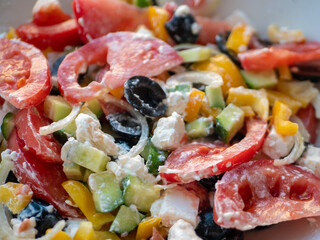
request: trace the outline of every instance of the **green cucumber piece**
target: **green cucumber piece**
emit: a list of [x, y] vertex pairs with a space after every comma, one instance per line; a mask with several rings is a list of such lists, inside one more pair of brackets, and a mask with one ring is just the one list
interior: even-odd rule
[[148, 159], [149, 151], [152, 145], [151, 139], [149, 136], [147, 143], [144, 148], [143, 151], [139, 154], [147, 161]]
[[90, 144], [81, 143], [73, 139], [67, 142], [68, 146], [68, 150], [66, 154], [66, 159], [67, 161], [71, 161], [85, 168], [89, 169], [94, 172], [100, 172], [105, 170], [106, 166], [106, 164], [110, 161], [110, 157], [109, 157], [102, 151], [89, 145]]
[[57, 130], [59, 131], [53, 132], [54, 139], [55, 138], [60, 144], [64, 145], [68, 140], [68, 136], [61, 130]]
[[216, 129], [217, 133], [222, 139], [225, 143], [229, 143], [230, 141], [243, 126], [244, 124], [244, 119], [245, 115], [243, 110], [240, 108], [231, 103], [217, 116], [216, 121], [217, 122]]
[[248, 87], [253, 89], [268, 88], [273, 88], [278, 82], [278, 80], [276, 74], [274, 70], [258, 71], [254, 71], [240, 70], [240, 72], [244, 80]]
[[134, 0], [133, 2], [135, 6], [142, 8], [147, 7], [151, 5], [152, 5], [152, 1], [150, 0]]
[[208, 60], [211, 56], [212, 54], [212, 50], [208, 47], [197, 47], [189, 49], [180, 51], [177, 53], [183, 58], [183, 62], [186, 63], [196, 62]]
[[158, 175], [159, 171], [158, 170], [159, 166], [160, 166], [164, 165], [166, 158], [167, 160], [168, 155], [168, 151], [157, 149], [151, 142], [151, 146], [149, 150], [148, 157], [146, 163], [147, 169], [148, 167], [148, 172], [154, 174], [154, 175]]
[[139, 178], [135, 176], [131, 175], [127, 175], [127, 176], [123, 181], [122, 183], [124, 190], [123, 189], [124, 201], [125, 205], [129, 206], [133, 204], [134, 205], [136, 206], [138, 210], [144, 212], [148, 212], [150, 209], [152, 203], [156, 200], [160, 198], [160, 189], [156, 188], [155, 185], [148, 183], [144, 182]]
[[68, 179], [80, 181], [84, 180], [83, 179], [83, 175], [85, 171], [85, 169], [79, 165], [73, 162], [67, 162], [67, 161], [63, 163], [63, 170], [66, 175]]
[[225, 102], [221, 88], [221, 87], [208, 86], [205, 88], [205, 92], [206, 98], [208, 102], [210, 107], [218, 108], [223, 109], [225, 108]]
[[99, 118], [103, 115], [103, 111], [98, 100], [97, 99], [93, 99], [93, 100], [86, 102], [86, 104], [89, 110], [96, 115], [97, 118]]
[[55, 122], [60, 120], [64, 118], [69, 115], [72, 110], [72, 108], [68, 102], [61, 96], [56, 96], [50, 95], [48, 96], [47, 96], [44, 102], [44, 112], [46, 116], [50, 119]]
[[82, 180], [84, 182], [88, 182], [89, 177], [93, 172], [91, 170], [87, 169], [85, 169]]
[[121, 188], [121, 184], [117, 180], [115, 175], [111, 172], [104, 172], [89, 175], [89, 187], [92, 193], [95, 206], [98, 212], [109, 212], [115, 209], [119, 206], [123, 204], [123, 198]]
[[113, 222], [110, 227], [110, 232], [114, 232], [120, 234], [127, 233], [131, 231], [137, 227], [144, 217], [144, 215], [138, 212], [137, 209], [133, 206], [128, 207], [124, 205], [122, 205], [119, 210]]
[[177, 92], [175, 91], [184, 92], [182, 93], [190, 92], [191, 88], [192, 87], [188, 84], [179, 84], [177, 85], [173, 88], [172, 89], [168, 89], [169, 92]]
[[1, 129], [2, 134], [5, 140], [8, 140], [11, 133], [15, 125], [14, 120], [14, 114], [12, 112], [8, 112], [4, 117], [2, 122]]
[[209, 118], [201, 117], [191, 122], [186, 124], [186, 129], [188, 137], [193, 138], [197, 138], [204, 137], [208, 136], [213, 133], [214, 123], [213, 125], [213, 120]]

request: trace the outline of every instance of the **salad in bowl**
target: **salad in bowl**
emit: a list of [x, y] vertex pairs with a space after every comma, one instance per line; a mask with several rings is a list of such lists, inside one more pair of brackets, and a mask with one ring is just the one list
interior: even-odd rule
[[38, 0], [33, 7], [31, 20], [11, 27], [2, 34], [0, 40], [0, 110], [1, 128], [0, 199], [0, 239], [154, 239], [252, 239], [262, 235], [271, 238], [274, 230], [286, 224], [306, 225], [293, 220], [308, 219], [309, 239], [317, 235], [320, 212], [320, 150], [317, 146], [317, 132], [320, 115], [320, 95], [316, 85], [320, 78], [320, 43], [306, 35], [302, 30], [271, 24], [267, 28], [267, 35], [261, 35], [243, 12], [237, 11], [220, 21], [209, 16], [217, 6], [217, 0], [175, 2], [143, 0], [126, 1], [112, 0], [72, 0], [72, 15], [56, 0]]

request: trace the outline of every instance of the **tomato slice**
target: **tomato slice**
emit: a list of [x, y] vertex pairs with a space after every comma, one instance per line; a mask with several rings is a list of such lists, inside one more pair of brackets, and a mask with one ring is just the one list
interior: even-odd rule
[[88, 42], [94, 39], [102, 36], [111, 32], [126, 31], [135, 31], [139, 25], [143, 25], [147, 26], [149, 25], [147, 12], [146, 9], [142, 9], [129, 4], [125, 2], [112, 0], [73, 0], [73, 10], [79, 26], [80, 35], [83, 42]]
[[316, 142], [317, 138], [317, 132], [318, 124], [318, 120], [316, 119], [315, 110], [312, 104], [310, 104], [305, 108], [303, 108], [298, 111], [297, 115], [302, 121], [307, 130], [310, 135], [310, 143], [314, 144]]
[[38, 109], [32, 106], [31, 108], [20, 110], [15, 117], [15, 122], [19, 138], [24, 141], [27, 148], [41, 160], [47, 162], [62, 163], [61, 156], [60, 158], [61, 147], [60, 143], [54, 138], [52, 134], [44, 135], [40, 135], [39, 132], [40, 127], [45, 126], [50, 124], [50, 120], [46, 119], [42, 112]]
[[14, 173], [20, 183], [29, 185], [34, 193], [34, 197], [42, 199], [52, 204], [59, 212], [64, 217], [69, 217], [78, 218], [83, 216], [79, 209], [72, 207], [65, 202], [68, 198], [68, 194], [63, 188], [61, 184], [67, 180], [61, 164], [51, 163], [47, 163], [40, 160], [25, 147], [24, 143], [18, 136], [16, 129], [14, 129], [8, 141], [8, 148], [14, 151], [18, 152], [17, 157], [14, 161]]
[[23, 42], [6, 39], [0, 39], [0, 95], [17, 108], [24, 108], [37, 105], [42, 102], [49, 93], [51, 89], [50, 75], [47, 60], [41, 52], [33, 46]]
[[[155, 38], [147, 38], [138, 34], [130, 32], [119, 32], [112, 33], [94, 40], [75, 51], [67, 55], [59, 67], [58, 76], [58, 84], [61, 91], [64, 96], [68, 101], [73, 102], [88, 101], [98, 96], [101, 90], [105, 88], [115, 89], [123, 86], [126, 80], [135, 75], [142, 75], [150, 77], [155, 76], [169, 69], [182, 63], [182, 58], [178, 55], [174, 49], [164, 42]], [[103, 69], [104, 73], [100, 80], [102, 82], [93, 81], [88, 86], [81, 88], [77, 81], [77, 75], [90, 64], [94, 64], [102, 66], [107, 63], [109, 70]]]
[[236, 228], [240, 230], [248, 230], [258, 226], [274, 224], [279, 222], [320, 215], [320, 178], [316, 176], [311, 172], [301, 167], [295, 165], [275, 166], [272, 160], [258, 160], [245, 163], [224, 174], [223, 178], [216, 185], [216, 192], [214, 198], [214, 218], [216, 223], [226, 228]]
[[34, 23], [27, 23], [20, 26], [16, 28], [16, 32], [21, 39], [26, 42], [32, 44], [38, 48], [44, 50], [50, 47], [56, 51], [63, 51], [66, 46], [73, 46], [81, 44], [81, 41], [78, 33], [77, 24], [75, 19], [71, 19], [54, 25], [46, 26], [39, 26]]
[[171, 183], [178, 182], [185, 183], [209, 177], [213, 175], [217, 175], [229, 170], [242, 163], [251, 160], [257, 151], [261, 148], [267, 128], [267, 123], [257, 118], [253, 118], [246, 121], [247, 133], [245, 137], [239, 142], [229, 147], [212, 147], [202, 144], [190, 144], [182, 146], [169, 155], [166, 161], [165, 166], [160, 168], [160, 175], [165, 183]]
[[265, 70], [272, 69], [278, 66], [292, 65], [298, 62], [301, 62], [320, 59], [320, 43], [312, 42], [307, 42], [302, 44], [292, 44], [278, 45], [268, 48], [249, 50], [243, 53], [238, 54], [238, 56], [244, 69], [251, 70]]

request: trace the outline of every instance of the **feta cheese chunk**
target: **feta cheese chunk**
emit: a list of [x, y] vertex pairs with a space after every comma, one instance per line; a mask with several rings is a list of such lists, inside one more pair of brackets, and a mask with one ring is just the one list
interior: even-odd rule
[[151, 141], [157, 148], [165, 150], [171, 150], [175, 149], [179, 147], [182, 139], [186, 133], [185, 128], [185, 124], [182, 117], [178, 114], [175, 111], [170, 117], [164, 118], [159, 119], [159, 120], [155, 129], [153, 137], [152, 136]]
[[114, 139], [111, 135], [104, 133], [101, 129], [101, 127], [99, 121], [93, 118], [93, 117], [86, 114], [80, 113], [75, 120], [77, 128], [76, 133], [76, 137], [79, 142], [83, 143], [87, 142], [92, 146], [104, 152], [106, 155], [117, 156], [120, 149], [120, 147], [116, 144]]
[[163, 225], [167, 227], [170, 227], [175, 224], [178, 220], [182, 219], [191, 224], [195, 228], [197, 224], [197, 219], [199, 203], [199, 198], [193, 193], [180, 186], [175, 186], [174, 188], [170, 188], [165, 190], [161, 198], [153, 203], [150, 210], [152, 216], [156, 217], [160, 217]]
[[173, 114], [174, 111], [183, 117], [186, 115], [185, 109], [187, 108], [187, 106], [189, 99], [189, 92], [187, 93], [182, 92], [178, 91], [173, 91], [175, 92], [169, 92], [165, 101], [165, 102], [168, 107], [166, 114], [169, 116]]
[[271, 130], [268, 135], [264, 142], [262, 150], [266, 154], [273, 159], [279, 159], [284, 157], [288, 155], [293, 147], [295, 142], [294, 137], [295, 136], [282, 136], [281, 134], [277, 133], [274, 126], [272, 126]]
[[192, 225], [189, 223], [181, 219], [180, 219], [170, 228], [168, 236], [168, 240], [179, 240], [183, 239], [194, 240], [202, 240], [196, 234]]
[[308, 146], [306, 150], [302, 156], [298, 161], [298, 164], [302, 166], [306, 167], [312, 170], [316, 175], [320, 176], [320, 148], [316, 147], [312, 145], [308, 145]]
[[19, 221], [21, 220], [15, 218], [11, 219], [11, 223], [13, 227], [13, 231], [15, 236], [19, 238], [35, 238], [36, 235], [38, 231], [35, 229], [36, 225], [36, 222], [34, 217], [29, 218], [25, 218], [23, 221]]

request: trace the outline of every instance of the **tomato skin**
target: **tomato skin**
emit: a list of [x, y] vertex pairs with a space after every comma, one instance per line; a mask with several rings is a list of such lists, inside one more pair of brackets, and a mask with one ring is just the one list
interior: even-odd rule
[[211, 147], [201, 144], [191, 144], [182, 146], [169, 155], [163, 168], [160, 168], [160, 176], [165, 183], [172, 183], [176, 182], [185, 183], [220, 174], [227, 171], [244, 162], [251, 160], [256, 153], [262, 146], [267, 127], [267, 123], [260, 119], [254, 118], [247, 120], [246, 124], [247, 128], [247, 133], [244, 139], [237, 143], [229, 147]]
[[54, 25], [46, 26], [39, 26], [34, 23], [27, 23], [20, 26], [15, 29], [19, 37], [24, 41], [33, 45], [42, 50], [44, 50], [50, 47], [56, 51], [63, 51], [66, 46], [73, 46], [81, 44], [81, 41], [78, 32], [77, 24], [75, 19], [71, 19]]
[[221, 180], [216, 185], [216, 192], [214, 198], [214, 218], [216, 223], [226, 228], [236, 228], [240, 230], [248, 230], [260, 226], [273, 224], [284, 221], [293, 220], [306, 217], [318, 216], [320, 213], [320, 178], [316, 176], [310, 171], [298, 166], [294, 165], [275, 166], [272, 160], [257, 160], [244, 163], [228, 172], [226, 172]]
[[23, 140], [27, 148], [41, 160], [46, 162], [57, 163], [63, 163], [60, 156], [61, 146], [59, 142], [54, 138], [52, 134], [44, 135], [40, 135], [39, 132], [40, 127], [45, 126], [50, 124], [49, 120], [45, 118], [43, 112], [41, 112], [40, 108], [31, 107], [31, 108], [20, 110], [15, 117], [15, 122], [17, 130], [17, 133], [20, 139]]
[[210, 208], [209, 195], [209, 194], [205, 187], [204, 187], [199, 183], [197, 181], [193, 181], [195, 182], [192, 182], [182, 185], [184, 187], [189, 191], [193, 192], [196, 196], [198, 196], [200, 200], [199, 205], [199, 211], [203, 211], [208, 209]]
[[79, 218], [83, 217], [82, 213], [78, 209], [66, 204], [65, 202], [68, 198], [68, 194], [63, 188], [61, 184], [67, 180], [61, 164], [43, 162], [25, 148], [24, 142], [19, 138], [16, 129], [14, 129], [8, 141], [8, 148], [18, 153], [17, 157], [14, 161], [14, 173], [20, 183], [26, 184], [30, 186], [34, 194], [34, 197], [42, 199], [52, 204], [59, 212], [64, 217], [70, 217]]
[[317, 139], [317, 135], [318, 121], [316, 118], [315, 111], [315, 109], [312, 104], [310, 104], [305, 108], [303, 108], [298, 111], [297, 115], [302, 121], [307, 130], [310, 135], [310, 143], [314, 144], [315, 143]]
[[50, 74], [48, 64], [46, 59], [39, 49], [37, 49], [33, 46], [26, 43], [7, 39], [0, 39], [0, 95], [17, 108], [21, 109], [37, 105], [42, 102], [49, 93], [51, 89]]

